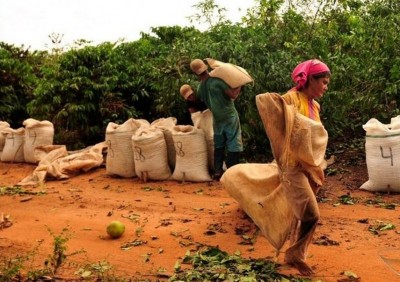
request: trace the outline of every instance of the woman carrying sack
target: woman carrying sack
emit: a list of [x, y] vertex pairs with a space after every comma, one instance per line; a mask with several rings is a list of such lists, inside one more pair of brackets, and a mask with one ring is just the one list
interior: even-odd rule
[[[307, 170], [302, 163], [297, 161], [295, 157], [289, 157], [285, 176], [287, 180], [284, 184], [289, 202], [293, 205], [294, 219], [291, 230], [291, 243], [285, 254], [285, 262], [295, 267], [304, 275], [311, 275], [314, 271], [305, 263], [307, 250], [318, 223], [319, 217], [319, 211], [317, 201], [315, 197], [324, 178], [322, 169], [319, 173], [320, 175], [316, 180], [312, 178]], [[331, 74], [327, 65], [317, 59], [313, 59], [301, 63], [295, 67], [291, 75], [294, 82], [295, 86], [282, 96], [288, 105], [293, 105], [297, 112], [310, 119], [317, 122], [321, 122], [319, 113], [320, 109], [320, 105], [315, 99], [321, 98], [327, 90]]]

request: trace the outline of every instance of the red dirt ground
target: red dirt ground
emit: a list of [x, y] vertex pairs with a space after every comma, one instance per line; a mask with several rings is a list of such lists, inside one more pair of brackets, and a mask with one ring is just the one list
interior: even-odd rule
[[[257, 228], [218, 182], [206, 183], [180, 183], [173, 181], [143, 183], [136, 179], [110, 178], [104, 167], [64, 180], [48, 180], [43, 187], [27, 189], [32, 192], [47, 191], [42, 195], [0, 195], [0, 212], [12, 220], [12, 226], [0, 230], [0, 258], [14, 257], [18, 254], [23, 255], [33, 252], [31, 269], [41, 268], [47, 257], [53, 253], [54, 236], [60, 235], [65, 227], [71, 236], [66, 245], [68, 254], [81, 250], [86, 252], [68, 257], [58, 276], [65, 280], [79, 279], [75, 272], [83, 266], [105, 261], [112, 265], [112, 273], [117, 277], [129, 277], [135, 280], [167, 280], [156, 275], [163, 270], [168, 274], [173, 274], [175, 264], [189, 250], [195, 250], [199, 244], [215, 246], [231, 254], [239, 250], [243, 258], [264, 258], [273, 256], [273, 249], [262, 235], [256, 235]], [[310, 248], [307, 261], [317, 273], [311, 278], [315, 281], [352, 281], [345, 271], [355, 274], [363, 281], [400, 281], [400, 274], [389, 267], [380, 256], [380, 252], [389, 251], [393, 253], [399, 271], [400, 251], [400, 194], [374, 193], [357, 189], [368, 179], [366, 163], [345, 167], [338, 163], [333, 165], [331, 171], [338, 171], [335, 175], [327, 176], [326, 183], [318, 196], [321, 215], [321, 219]], [[35, 165], [0, 163], [0, 188], [13, 186], [34, 170]], [[126, 225], [126, 231], [121, 238], [112, 241], [106, 234], [106, 225], [113, 220], [120, 220]], [[340, 197], [346, 194], [357, 201], [352, 205], [341, 204]], [[372, 232], [377, 226], [392, 223], [396, 229]], [[254, 245], [243, 244], [244, 236], [257, 236]], [[282, 273], [298, 275], [298, 271], [282, 265]], [[394, 204], [395, 209], [386, 209], [384, 204]], [[139, 244], [123, 250], [122, 246], [135, 243]], [[279, 263], [284, 259], [281, 253]]]

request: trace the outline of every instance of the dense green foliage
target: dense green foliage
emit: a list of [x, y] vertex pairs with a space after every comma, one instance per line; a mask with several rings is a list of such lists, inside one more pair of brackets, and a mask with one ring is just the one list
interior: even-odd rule
[[26, 109], [26, 103], [30, 101], [33, 97], [33, 92], [38, 82], [36, 74], [41, 64], [42, 58], [38, 52], [31, 53], [27, 50], [9, 45], [10, 44], [0, 43], [0, 120], [7, 121], [13, 126], [17, 127], [21, 126], [21, 122], [29, 116]]
[[150, 121], [163, 117], [175, 116], [180, 124], [188, 124], [190, 120], [183, 101], [179, 94], [179, 87], [185, 82], [197, 86], [197, 79], [189, 69], [191, 59], [209, 57], [239, 65], [248, 70], [255, 80], [255, 84], [246, 86], [236, 103], [240, 113], [244, 136], [245, 154], [248, 160], [269, 155], [269, 145], [255, 105], [255, 96], [260, 93], [273, 92], [283, 93], [292, 86], [290, 74], [295, 65], [304, 60], [318, 58], [326, 62], [333, 73], [329, 90], [321, 100], [323, 122], [329, 133], [331, 142], [339, 140], [347, 142], [364, 136], [362, 125], [373, 117], [386, 123], [399, 114], [400, 60], [400, 14], [400, 2], [396, 0], [291, 0], [258, 0], [256, 6], [249, 10], [240, 24], [232, 24], [223, 17], [223, 10], [211, 0], [205, 0], [197, 6], [203, 16], [194, 19], [208, 21], [210, 28], [203, 32], [191, 27], [154, 27], [151, 34], [144, 34], [135, 42], [107, 42], [94, 47], [82, 44], [62, 52], [33, 52], [4, 44], [0, 45], [0, 120], [8, 121], [16, 128], [27, 117], [50, 120], [56, 125], [56, 142], [78, 147], [85, 146], [104, 139], [105, 128], [110, 121], [120, 123], [129, 118], [144, 118]]

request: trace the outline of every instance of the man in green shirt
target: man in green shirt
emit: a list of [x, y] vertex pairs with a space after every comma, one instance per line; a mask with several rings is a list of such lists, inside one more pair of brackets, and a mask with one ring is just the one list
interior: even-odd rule
[[226, 163], [227, 168], [239, 163], [240, 154], [243, 150], [240, 121], [238, 113], [235, 107], [234, 101], [240, 94], [241, 87], [231, 89], [228, 84], [221, 79], [209, 75], [207, 66], [201, 59], [196, 59], [191, 62], [190, 67], [192, 71], [198, 75], [200, 82], [196, 94], [197, 98], [204, 102], [213, 115], [214, 145], [214, 179], [219, 180], [223, 173], [223, 163], [225, 159], [225, 151], [227, 152], [225, 164]]

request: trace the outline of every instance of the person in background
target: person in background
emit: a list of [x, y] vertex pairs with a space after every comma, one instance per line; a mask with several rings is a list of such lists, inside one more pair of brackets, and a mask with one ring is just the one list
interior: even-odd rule
[[224, 172], [223, 167], [224, 159], [227, 168], [239, 163], [240, 159], [240, 154], [243, 150], [241, 127], [238, 113], [235, 107], [234, 101], [240, 95], [241, 87], [231, 89], [228, 84], [221, 79], [209, 76], [207, 65], [200, 59], [194, 59], [190, 64], [191, 70], [198, 76], [200, 83], [197, 90], [196, 97], [205, 103], [213, 115], [214, 145], [214, 173], [213, 178], [218, 181]]
[[[306, 254], [319, 220], [319, 210], [316, 198], [319, 187], [309, 176], [299, 163], [294, 160], [289, 160], [289, 166], [285, 174], [286, 180], [287, 197], [293, 208], [294, 215], [294, 219], [291, 230], [291, 240], [289, 248], [285, 251], [285, 262], [290, 265], [295, 267], [304, 275], [310, 275], [314, 272], [306, 263]], [[320, 115], [320, 105], [315, 99], [321, 98], [328, 89], [331, 74], [330, 70], [326, 64], [316, 59], [312, 59], [301, 63], [295, 67], [291, 75], [294, 82], [295, 86], [282, 96], [286, 103], [295, 107], [299, 113], [317, 122], [321, 122]], [[300, 179], [305, 179], [305, 181], [300, 181]]]
[[183, 98], [186, 102], [186, 105], [189, 112], [191, 114], [198, 111], [203, 111], [207, 109], [207, 108], [206, 104], [196, 98], [193, 88], [188, 84], [183, 84], [180, 89], [180, 93]]

